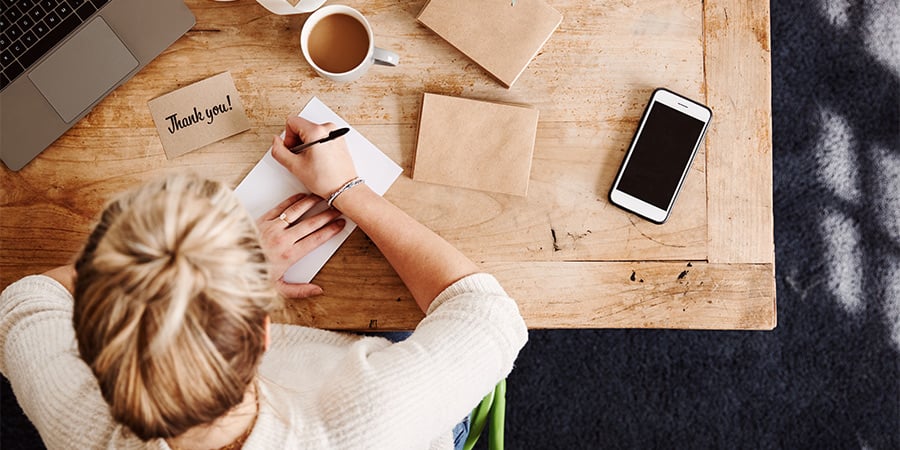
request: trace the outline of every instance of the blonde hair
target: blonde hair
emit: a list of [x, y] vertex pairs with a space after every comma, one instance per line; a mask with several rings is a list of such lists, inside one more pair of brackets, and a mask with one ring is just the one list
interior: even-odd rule
[[104, 211], [76, 265], [77, 275], [73, 320], [79, 351], [98, 379], [103, 396], [111, 408], [112, 416], [143, 440], [174, 437], [195, 426], [210, 423], [241, 402], [248, 387], [253, 380], [265, 348], [265, 319], [277, 300], [255, 224], [231, 191], [220, 183], [179, 174], [144, 185], [114, 200]]

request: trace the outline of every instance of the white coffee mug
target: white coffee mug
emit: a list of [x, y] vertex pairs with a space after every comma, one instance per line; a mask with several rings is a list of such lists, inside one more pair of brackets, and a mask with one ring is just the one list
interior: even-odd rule
[[[356, 80], [366, 73], [373, 64], [396, 66], [399, 61], [399, 56], [395, 53], [374, 46], [374, 36], [371, 26], [367, 20], [359, 11], [344, 5], [329, 5], [321, 8], [312, 13], [303, 26], [300, 35], [300, 45], [303, 56], [319, 75], [335, 81], [343, 82]], [[318, 23], [323, 19], [334, 14], [344, 14], [354, 18], [363, 25], [368, 36], [368, 50], [365, 57], [352, 69], [338, 73], [328, 71], [319, 66], [310, 55], [309, 42], [310, 34]]]

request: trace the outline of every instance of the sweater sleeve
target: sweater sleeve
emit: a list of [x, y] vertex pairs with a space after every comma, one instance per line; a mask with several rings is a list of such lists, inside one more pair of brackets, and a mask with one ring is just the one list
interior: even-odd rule
[[17, 400], [37, 429], [48, 448], [102, 448], [111, 438], [114, 426], [106, 404], [102, 398], [95, 378], [88, 367], [78, 355], [72, 323], [73, 297], [64, 287], [50, 277], [42, 276], [29, 276], [11, 285], [0, 294], [0, 372], [9, 379]]
[[516, 356], [527, 340], [527, 329], [514, 300], [507, 295], [493, 276], [477, 273], [454, 283], [435, 299], [426, 317], [407, 340], [387, 347], [379, 339], [367, 338], [355, 343], [323, 389], [318, 402], [326, 428], [332, 430], [336, 448], [426, 448], [435, 437], [448, 432], [489, 392], [498, 381], [510, 373]]

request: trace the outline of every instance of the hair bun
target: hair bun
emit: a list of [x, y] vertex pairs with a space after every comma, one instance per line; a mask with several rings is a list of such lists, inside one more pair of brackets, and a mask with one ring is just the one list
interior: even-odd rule
[[187, 176], [173, 176], [127, 193], [106, 207], [77, 264], [74, 323], [80, 353], [97, 377], [114, 418], [143, 439], [175, 436], [194, 426], [210, 422], [240, 402], [255, 373], [263, 351], [263, 322], [277, 297], [268, 276], [267, 263], [259, 244], [256, 226], [232, 192], [222, 184]]

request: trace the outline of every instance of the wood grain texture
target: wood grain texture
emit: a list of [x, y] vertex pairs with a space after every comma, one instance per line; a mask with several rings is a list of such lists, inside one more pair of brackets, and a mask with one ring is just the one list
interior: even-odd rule
[[769, 8], [768, 2], [742, 0], [724, 0], [705, 3], [706, 69], [708, 103], [713, 112], [713, 122], [707, 136], [707, 165], [713, 169], [707, 173], [709, 213], [709, 261], [731, 263], [737, 262], [774, 263], [774, 233], [772, 195], [772, 140]]
[[[615, 1], [558, 0], [550, 3], [563, 14], [563, 22], [511, 89], [506, 89], [470, 60], [414, 20], [425, 1], [349, 0], [372, 22], [377, 45], [400, 53], [400, 67], [375, 67], [359, 81], [340, 85], [319, 77], [299, 56], [299, 31], [307, 15], [277, 17], [250, 0], [226, 3], [188, 0], [198, 25], [129, 81], [117, 89], [80, 122], [20, 172], [3, 171], [0, 181], [0, 286], [68, 262], [79, 249], [107, 199], [126, 188], [174, 171], [191, 171], [236, 186], [262, 156], [288, 116], [296, 114], [314, 94], [407, 170], [385, 196], [440, 234], [488, 270], [494, 271], [520, 301], [530, 327], [586, 327], [771, 328], [774, 324], [774, 264], [755, 248], [772, 250], [772, 235], [757, 224], [771, 219], [771, 154], [764, 138], [771, 135], [768, 104], [750, 96], [768, 92], [768, 69], [768, 53], [737, 58], [737, 66], [715, 62], [703, 46], [719, 36], [718, 59], [760, 44], [759, 35], [746, 32], [760, 22], [756, 3], [689, 0]], [[529, 105], [541, 110], [527, 198], [420, 183], [410, 179], [422, 93], [426, 92]], [[711, 155], [697, 158], [669, 221], [660, 227], [611, 207], [606, 196], [650, 93], [659, 85], [691, 97], [711, 101], [716, 121], [707, 142]], [[396, 275], [365, 236], [357, 230], [315, 279], [327, 295], [307, 302], [288, 302], [281, 320], [339, 329], [368, 328], [371, 319], [381, 328], [407, 329], [421, 317]], [[174, 159], [166, 159], [147, 107], [147, 101], [225, 70], [231, 72], [251, 123], [251, 130]], [[690, 261], [711, 261], [699, 284], [673, 284], [668, 273]], [[631, 287], [621, 272], [641, 261], [649, 274], [640, 288]], [[719, 20], [715, 37], [704, 23], [719, 4], [727, 5], [729, 19]], [[751, 191], [738, 198], [727, 178], [755, 183], [739, 187]], [[723, 149], [743, 155], [735, 167], [722, 157]], [[722, 93], [738, 82], [749, 89], [747, 94]], [[722, 251], [739, 238], [751, 240], [730, 253]], [[714, 88], [703, 78], [719, 75]], [[615, 306], [634, 305], [614, 313]], [[746, 129], [726, 127], [741, 122]]]
[[[484, 270], [495, 275], [510, 295], [516, 299], [529, 328], [664, 328], [695, 329], [771, 329], [775, 327], [775, 313], [771, 295], [775, 287], [771, 265], [735, 265], [698, 262], [499, 262], [482, 264]], [[359, 330], [412, 330], [423, 316], [413, 300], [387, 264], [382, 265], [328, 266], [317, 279], [337, 281], [351, 276], [365, 283], [334, 283], [324, 297], [302, 300], [289, 300], [276, 320], [318, 327]]]

